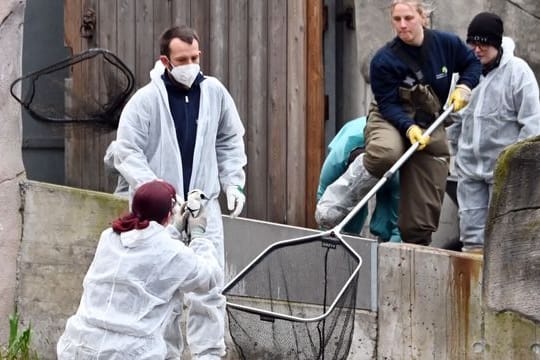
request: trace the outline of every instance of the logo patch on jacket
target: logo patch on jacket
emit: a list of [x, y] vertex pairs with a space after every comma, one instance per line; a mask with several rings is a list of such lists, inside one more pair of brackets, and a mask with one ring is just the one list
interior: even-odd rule
[[447, 77], [448, 71], [447, 67], [446, 66], [442, 66], [441, 71], [440, 73], [436, 74], [436, 78], [437, 80], [442, 79]]

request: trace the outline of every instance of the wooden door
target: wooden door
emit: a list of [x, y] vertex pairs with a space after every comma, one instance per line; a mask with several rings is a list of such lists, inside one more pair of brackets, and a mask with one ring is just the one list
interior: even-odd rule
[[[201, 67], [204, 73], [218, 77], [229, 90], [235, 101], [246, 130], [245, 144], [248, 158], [246, 187], [247, 203], [243, 215], [252, 218], [302, 226], [315, 226], [313, 219], [316, 189], [324, 151], [323, 137], [324, 123], [322, 53], [322, 0], [96, 0], [65, 0], [65, 43], [76, 53], [91, 47], [105, 48], [113, 52], [128, 65], [135, 75], [137, 88], [149, 81], [149, 72], [158, 56], [158, 38], [162, 31], [173, 24], [186, 24], [195, 28], [200, 35], [202, 52]], [[105, 174], [102, 160], [106, 147], [115, 136], [114, 132], [105, 133], [96, 129], [71, 126], [66, 134], [66, 176], [68, 185], [103, 191], [113, 191], [115, 179]], [[82, 15], [91, 11], [95, 13], [96, 23], [94, 37], [82, 39], [80, 32]], [[99, 87], [88, 74], [73, 74], [73, 86], [94, 91]]]

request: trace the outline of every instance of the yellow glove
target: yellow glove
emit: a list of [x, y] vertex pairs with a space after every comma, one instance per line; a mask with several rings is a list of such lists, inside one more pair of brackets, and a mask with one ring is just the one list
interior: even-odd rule
[[409, 139], [412, 145], [413, 144], [417, 142], [419, 143], [417, 150], [422, 150], [429, 144], [430, 140], [430, 136], [428, 135], [423, 135], [423, 130], [417, 125], [411, 125], [407, 130], [406, 135]]
[[450, 103], [454, 105], [453, 112], [456, 112], [464, 108], [469, 102], [471, 94], [471, 89], [467, 86], [463, 84], [458, 84], [455, 89], [450, 96]]

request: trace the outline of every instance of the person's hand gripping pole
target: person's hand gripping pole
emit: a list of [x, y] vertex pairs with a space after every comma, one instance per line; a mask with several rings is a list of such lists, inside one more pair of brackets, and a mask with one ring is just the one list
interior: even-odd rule
[[463, 84], [458, 84], [451, 94], [450, 97], [450, 103], [454, 105], [453, 111], [455, 112], [459, 111], [465, 107], [469, 103], [471, 95], [471, 89], [467, 86]]
[[423, 130], [417, 125], [412, 125], [407, 129], [406, 134], [407, 138], [410, 140], [411, 144], [419, 143], [417, 150], [419, 151], [422, 150], [429, 144], [430, 140], [430, 136], [425, 134], [424, 135], [424, 130]]

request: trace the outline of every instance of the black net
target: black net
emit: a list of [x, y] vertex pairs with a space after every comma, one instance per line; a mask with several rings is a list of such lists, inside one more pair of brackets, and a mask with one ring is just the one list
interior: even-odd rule
[[[14, 81], [11, 86], [11, 94], [35, 119], [44, 121], [64, 123], [85, 122], [103, 125], [113, 128], [117, 127], [120, 114], [123, 107], [134, 87], [134, 75], [120, 59], [108, 50], [100, 49], [90, 49], [62, 61], [22, 77]], [[20, 99], [15, 93], [16, 86], [21, 91]]]
[[341, 239], [334, 236], [314, 236], [276, 243], [260, 255], [229, 284], [225, 288], [223, 293], [227, 298], [227, 308], [230, 334], [242, 359], [326, 359], [346, 359], [348, 355], [353, 333], [358, 271], [361, 263], [359, 256], [348, 247]]

